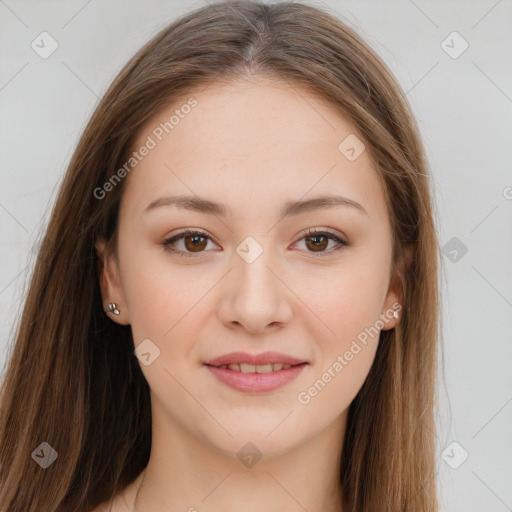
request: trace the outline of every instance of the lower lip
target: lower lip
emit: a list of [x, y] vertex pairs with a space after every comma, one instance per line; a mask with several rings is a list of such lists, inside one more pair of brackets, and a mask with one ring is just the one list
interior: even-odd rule
[[239, 371], [235, 371], [218, 367], [206, 365], [208, 368], [218, 380], [236, 390], [246, 392], [265, 392], [272, 391], [294, 380], [301, 372], [308, 363], [291, 366], [290, 368], [262, 374], [254, 373], [244, 373]]

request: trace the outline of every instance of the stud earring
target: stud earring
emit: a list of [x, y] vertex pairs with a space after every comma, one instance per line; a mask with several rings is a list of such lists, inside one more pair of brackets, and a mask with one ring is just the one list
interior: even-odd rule
[[110, 303], [105, 311], [107, 313], [111, 312], [112, 313], [119, 316], [120, 312], [117, 308], [115, 303]]
[[394, 311], [393, 314], [394, 318], [398, 319], [399, 316], [397, 311]]

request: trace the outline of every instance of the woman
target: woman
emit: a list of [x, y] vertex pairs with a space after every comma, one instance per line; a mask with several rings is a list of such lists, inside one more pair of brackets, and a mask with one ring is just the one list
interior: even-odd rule
[[0, 510], [5, 511], [39, 511], [288, 510], [361, 512], [436, 511], [435, 452], [435, 380], [440, 318], [437, 278], [439, 253], [430, 181], [420, 135], [404, 94], [386, 66], [354, 31], [324, 10], [294, 2], [267, 4], [233, 0], [200, 8], [167, 26], [129, 61], [100, 102], [79, 142], [62, 185], [38, 257], [2, 389], [0, 447]]

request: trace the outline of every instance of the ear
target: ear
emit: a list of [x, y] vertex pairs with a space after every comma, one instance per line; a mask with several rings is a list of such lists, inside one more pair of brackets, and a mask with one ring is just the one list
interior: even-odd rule
[[[385, 323], [385, 324], [382, 330], [389, 330], [395, 327], [399, 323], [401, 315], [401, 311], [404, 307], [402, 289], [403, 280], [406, 272], [413, 258], [416, 245], [410, 244], [403, 247], [398, 264], [398, 269], [395, 274], [391, 279], [385, 301], [381, 317]], [[393, 315], [394, 310], [399, 314], [397, 319]]]
[[126, 302], [120, 280], [119, 266], [114, 254], [108, 248], [106, 241], [103, 237], [99, 237], [95, 244], [96, 251], [98, 258], [98, 275], [102, 299], [102, 308], [105, 312], [109, 303], [116, 303], [116, 308], [120, 313], [119, 315], [109, 312], [104, 313], [111, 319], [117, 323], [123, 325], [129, 325], [129, 315]]

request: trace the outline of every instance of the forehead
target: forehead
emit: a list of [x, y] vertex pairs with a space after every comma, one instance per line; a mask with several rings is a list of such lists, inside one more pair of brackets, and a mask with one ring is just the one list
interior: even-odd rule
[[[163, 195], [195, 195], [227, 204], [233, 215], [256, 214], [262, 208], [278, 211], [287, 200], [332, 193], [342, 195], [362, 204], [374, 220], [388, 216], [381, 179], [353, 124], [325, 101], [295, 84], [257, 79], [245, 79], [231, 82], [216, 82], [206, 88], [192, 91], [169, 105], [143, 126], [134, 145], [135, 150], [151, 141], [152, 148], [128, 175], [123, 202], [141, 213], [150, 202]], [[347, 144], [361, 154], [355, 159], [347, 157]]]

